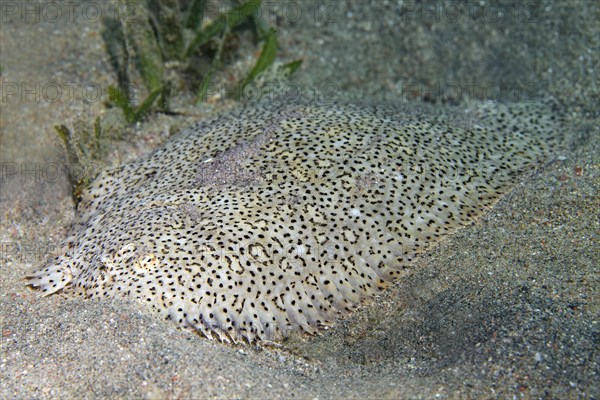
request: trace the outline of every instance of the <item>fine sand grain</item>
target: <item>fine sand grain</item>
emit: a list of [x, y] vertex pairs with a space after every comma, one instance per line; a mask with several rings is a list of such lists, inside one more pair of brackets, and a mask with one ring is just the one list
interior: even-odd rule
[[[63, 161], [63, 152], [52, 126], [108, 113], [101, 101], [87, 101], [80, 91], [51, 103], [41, 88], [50, 83], [94, 82], [105, 88], [115, 81], [102, 43], [100, 23], [83, 18], [31, 21], [6, 12], [5, 1], [0, 19], [1, 88], [0, 149], [2, 175], [0, 185], [0, 312], [1, 323], [0, 398], [137, 398], [160, 399], [239, 398], [599, 398], [600, 252], [598, 248], [600, 167], [598, 86], [599, 10], [595, 1], [565, 2], [542, 1], [531, 9], [497, 2], [483, 14], [468, 8], [449, 19], [449, 3], [439, 1], [430, 14], [396, 6], [396, 2], [326, 2], [316, 11], [311, 3], [297, 19], [281, 4], [273, 9], [284, 59], [305, 58], [296, 83], [310, 93], [366, 98], [459, 101], [445, 89], [450, 83], [492, 85], [498, 92], [475, 92], [472, 97], [515, 100], [513, 88], [526, 86], [528, 93], [556, 98], [563, 107], [568, 145], [557, 158], [523, 180], [478, 223], [459, 232], [419, 258], [410, 273], [375, 300], [318, 337], [289, 339], [282, 347], [227, 346], [178, 329], [130, 303], [116, 300], [86, 301], [59, 295], [42, 298], [24, 285], [23, 277], [34, 270], [65, 236], [74, 213], [66, 176], [55, 167]], [[172, 125], [180, 127], [221, 107], [213, 105], [182, 121], [156, 115], [110, 153], [111, 159], [124, 161], [136, 158], [165, 140]], [[31, 85], [40, 97], [5, 96], [14, 83]], [[493, 19], [501, 8], [505, 17]]]

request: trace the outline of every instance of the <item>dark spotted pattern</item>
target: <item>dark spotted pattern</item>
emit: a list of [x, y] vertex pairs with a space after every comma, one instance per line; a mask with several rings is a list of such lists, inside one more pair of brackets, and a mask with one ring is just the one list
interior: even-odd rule
[[400, 106], [324, 105], [274, 105], [251, 106], [193, 126], [139, 161], [103, 173], [86, 194], [62, 256], [54, 259], [31, 277], [29, 283], [47, 295], [61, 290], [88, 298], [120, 296], [138, 299], [177, 324], [225, 340], [277, 340], [298, 329], [311, 333], [353, 310], [361, 301], [375, 295], [409, 267], [415, 256], [443, 237], [468, 224], [496, 202], [526, 167], [548, 156], [558, 135], [552, 114], [545, 106], [532, 104], [510, 105], [479, 104], [444, 112]]

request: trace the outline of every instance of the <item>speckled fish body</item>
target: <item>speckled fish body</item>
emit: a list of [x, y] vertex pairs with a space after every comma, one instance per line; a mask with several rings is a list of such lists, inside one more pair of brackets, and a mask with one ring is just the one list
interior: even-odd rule
[[77, 219], [64, 246], [69, 249], [29, 277], [29, 283], [47, 295], [61, 290], [88, 298], [109, 297], [135, 298], [179, 325], [224, 340], [278, 340], [296, 330], [312, 333], [354, 310], [364, 300], [373, 297], [409, 268], [414, 257], [442, 238], [471, 223], [510, 189], [523, 169], [550, 156], [559, 135], [551, 109], [541, 104], [502, 104], [480, 103], [439, 111], [423, 107], [332, 104], [262, 104], [245, 107], [191, 127], [146, 156], [124, 167], [103, 172], [86, 193], [77, 211]]

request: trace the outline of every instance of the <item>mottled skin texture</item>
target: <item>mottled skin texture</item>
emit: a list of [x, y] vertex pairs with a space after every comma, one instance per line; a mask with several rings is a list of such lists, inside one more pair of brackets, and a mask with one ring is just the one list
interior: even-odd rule
[[102, 173], [85, 195], [63, 255], [51, 260], [28, 279], [46, 295], [60, 290], [88, 297], [133, 297], [180, 325], [226, 341], [278, 340], [297, 330], [313, 333], [356, 308], [364, 300], [374, 296], [409, 268], [414, 257], [443, 237], [472, 222], [500, 198], [526, 167], [548, 157], [559, 133], [550, 108], [539, 104], [500, 105], [474, 104], [442, 112], [424, 107], [347, 105], [266, 104], [250, 106], [193, 126], [150, 154], [124, 167]]

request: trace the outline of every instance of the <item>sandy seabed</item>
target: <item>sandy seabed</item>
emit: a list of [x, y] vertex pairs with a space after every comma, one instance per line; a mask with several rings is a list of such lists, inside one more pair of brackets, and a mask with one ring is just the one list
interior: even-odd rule
[[[427, 13], [394, 2], [351, 2], [296, 3], [302, 12], [294, 15], [285, 3], [274, 2], [272, 23], [277, 26], [282, 60], [305, 59], [295, 81], [306, 93], [387, 101], [418, 97], [426, 90], [428, 100], [448, 101], [449, 88], [472, 88], [462, 96], [484, 98], [491, 92], [475, 88], [494, 88], [494, 94], [507, 100], [528, 94], [554, 97], [562, 104], [568, 145], [558, 151], [554, 160], [524, 180], [479, 222], [449, 238], [419, 259], [408, 276], [346, 320], [317, 337], [291, 339], [280, 348], [249, 346], [232, 347], [201, 338], [140, 311], [136, 304], [119, 301], [84, 301], [59, 295], [43, 298], [24, 286], [23, 276], [33, 271], [65, 236], [74, 213], [66, 177], [55, 166], [63, 163], [63, 152], [52, 126], [88, 119], [107, 112], [102, 101], [92, 101], [76, 89], [92, 82], [104, 89], [115, 82], [103, 44], [100, 21], [82, 17], [51, 19], [39, 9], [40, 20], [23, 18], [21, 2], [3, 2], [0, 17], [1, 91], [0, 113], [2, 177], [0, 184], [0, 311], [1, 323], [0, 398], [337, 398], [598, 398], [600, 332], [599, 231], [599, 59], [600, 37], [598, 4], [590, 1], [529, 4], [493, 2], [484, 11], [468, 2], [453, 15], [450, 2], [439, 2]], [[143, 154], [166, 137], [173, 119], [155, 116], [135, 132], [134, 138], [114, 151], [111, 157], [125, 161]], [[72, 96], [65, 91], [57, 98], [53, 86], [76, 88]], [[213, 105], [197, 115], [221, 108]]]

